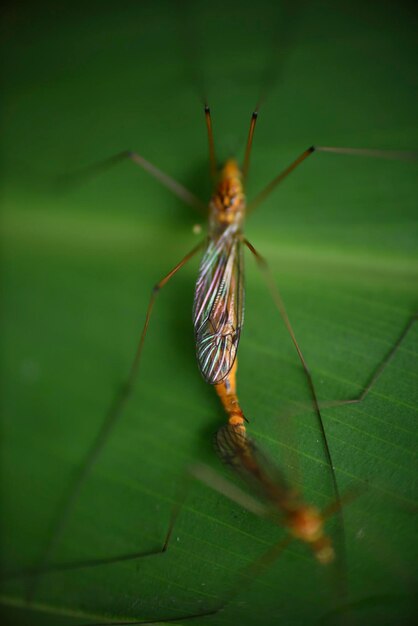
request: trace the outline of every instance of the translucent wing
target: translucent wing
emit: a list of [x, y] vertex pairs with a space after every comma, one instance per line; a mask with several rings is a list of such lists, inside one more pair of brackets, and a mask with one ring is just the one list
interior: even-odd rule
[[267, 459], [251, 439], [229, 424], [220, 428], [215, 435], [215, 448], [222, 461], [233, 469], [248, 486], [251, 490], [259, 496], [262, 494], [265, 499], [271, 503], [276, 502], [285, 502], [290, 503], [298, 499], [297, 493], [290, 488], [283, 474], [277, 466]]
[[233, 365], [235, 359], [244, 317], [243, 256], [241, 241], [232, 227], [228, 227], [219, 238], [211, 240], [202, 260], [196, 287], [193, 313], [198, 363], [202, 374], [206, 381], [211, 384], [219, 383], [227, 376]]

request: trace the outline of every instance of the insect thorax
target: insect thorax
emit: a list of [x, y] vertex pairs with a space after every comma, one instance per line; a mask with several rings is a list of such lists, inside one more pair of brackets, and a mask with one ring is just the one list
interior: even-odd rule
[[218, 184], [210, 202], [210, 214], [211, 222], [214, 227], [226, 227], [235, 224], [239, 227], [243, 220], [245, 212], [245, 197], [242, 180], [242, 175], [238, 164], [233, 160], [228, 160], [225, 164], [221, 171]]

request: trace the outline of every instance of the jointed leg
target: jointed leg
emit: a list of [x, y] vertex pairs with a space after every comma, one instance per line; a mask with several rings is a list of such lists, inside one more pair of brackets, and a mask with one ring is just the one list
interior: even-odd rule
[[258, 111], [255, 110], [252, 115], [247, 142], [245, 154], [242, 171], [242, 176], [245, 184], [248, 177], [248, 174], [250, 159], [252, 145], [254, 133], [258, 115]]
[[262, 575], [264, 571], [276, 561], [288, 546], [292, 543], [293, 539], [290, 535], [287, 535], [272, 546], [259, 557], [239, 572], [237, 581], [228, 592], [221, 607], [218, 608], [218, 611], [225, 609], [242, 591], [247, 589], [248, 585], [257, 578]]
[[126, 150], [100, 162], [69, 175], [61, 178], [61, 182], [68, 184], [83, 183], [106, 171], [115, 165], [125, 160], [129, 159], [148, 173], [153, 177], [161, 184], [168, 189], [177, 197], [186, 204], [197, 210], [206, 214], [207, 210], [206, 206], [202, 201], [186, 188], [147, 160], [139, 154], [133, 151]]
[[[92, 468], [104, 446], [115, 423], [121, 414], [127, 400], [132, 391], [135, 379], [137, 375], [141, 356], [146, 335], [155, 301], [159, 292], [180, 269], [202, 248], [206, 241], [205, 239], [194, 248], [161, 280], [154, 286], [148, 306], [144, 324], [140, 337], [136, 353], [126, 383], [122, 386], [111, 405], [102, 426], [79, 469], [68, 489], [51, 529], [48, 541], [40, 561], [35, 569], [41, 572], [46, 568], [49, 558], [60, 538], [73, 505], [87, 476]], [[35, 578], [31, 587], [28, 591], [29, 598], [33, 595]]]
[[190, 614], [184, 616], [174, 617], [176, 618], [170, 617], [166, 618], [162, 617], [153, 619], [125, 621], [119, 622], [113, 622], [90, 623], [84, 626], [121, 626], [140, 625], [145, 626], [148, 624], [161, 624], [162, 626], [167, 623], [173, 623], [186, 621], [208, 616], [215, 615], [225, 607], [221, 607], [206, 611], [190, 615]]
[[277, 175], [249, 204], [247, 208], [247, 212], [251, 211], [257, 206], [265, 200], [265, 199], [276, 187], [280, 183], [306, 159], [315, 152], [328, 152], [336, 154], [371, 157], [395, 160], [418, 160], [418, 152], [408, 152], [384, 150], [350, 148], [317, 146], [311, 146], [300, 155], [297, 158], [293, 163]]
[[[126, 554], [100, 559], [92, 559], [84, 561], [47, 565], [42, 568], [38, 567], [7, 576], [6, 579], [11, 579], [28, 578], [36, 581], [37, 577], [55, 572], [62, 572], [113, 564], [131, 560], [135, 560], [149, 556], [153, 556], [164, 553], [167, 549], [177, 519], [186, 497], [189, 481], [192, 475], [191, 474], [186, 476], [181, 485], [178, 496], [172, 510], [167, 534], [162, 548], [147, 552]], [[119, 622], [111, 622], [114, 626], [127, 626], [130, 624], [142, 624], [175, 623], [181, 621], [187, 621], [216, 614], [224, 608], [226, 603], [211, 609], [203, 610], [198, 613], [185, 615], [177, 617], [164, 617], [145, 619], [138, 619], [126, 620]], [[94, 626], [107, 626], [110, 622], [102, 622], [91, 625]], [[34, 589], [33, 585], [31, 589], [33, 594]]]
[[329, 465], [332, 471], [334, 487], [337, 496], [338, 494], [338, 488], [334, 473], [334, 466], [332, 460], [331, 455], [326, 436], [314, 383], [311, 374], [299, 345], [292, 327], [279, 291], [274, 281], [268, 266], [265, 260], [256, 250], [248, 240], [244, 239], [244, 242], [255, 257], [260, 268], [263, 273], [272, 296], [281, 316], [290, 335], [297, 352], [306, 376], [308, 383], [318, 421], [323, 438], [325, 451]]
[[[244, 242], [255, 257], [260, 268], [264, 276], [273, 299], [289, 333], [297, 352], [306, 376], [323, 442], [324, 450], [329, 468], [331, 473], [334, 491], [337, 503], [341, 501], [339, 490], [335, 474], [333, 462], [324, 426], [316, 392], [311, 373], [296, 338], [279, 291], [275, 283], [265, 259], [260, 255], [248, 240], [244, 239]], [[345, 547], [345, 535], [342, 515], [340, 515], [341, 525], [341, 544]], [[345, 563], [345, 555], [341, 554], [342, 563]]]
[[[366, 398], [380, 378], [383, 373], [390, 364], [403, 342], [415, 323], [418, 321], [418, 313], [415, 313], [408, 321], [395, 343], [390, 349], [383, 359], [372, 373], [369, 378], [366, 384], [356, 397], [318, 402], [320, 410], [331, 409], [346, 405], [351, 405], [360, 403]], [[296, 417], [304, 407], [303, 403], [299, 403], [297, 408], [287, 413], [287, 417]]]
[[[204, 465], [196, 465], [190, 469], [190, 473], [186, 478], [172, 511], [169, 527], [164, 545], [161, 550], [147, 553], [122, 555], [113, 558], [92, 560], [88, 561], [50, 566], [41, 571], [26, 572], [26, 576], [37, 575], [61, 571], [65, 571], [132, 560], [164, 552], [167, 548], [177, 518], [187, 493], [188, 480], [192, 477], [200, 481], [229, 498], [248, 510], [258, 515], [267, 515], [268, 510], [260, 504], [254, 506], [255, 500], [243, 492], [232, 483], [230, 483]], [[258, 577], [272, 564], [277, 560], [290, 543], [295, 539], [290, 535], [286, 535], [254, 561], [242, 569], [238, 576], [237, 580], [228, 591], [220, 605], [215, 608], [194, 614], [190, 614], [179, 617], [163, 617], [138, 620], [134, 619], [111, 623], [115, 625], [124, 626], [136, 624], [153, 624], [192, 620], [198, 618], [217, 614], [226, 608], [248, 584]], [[100, 622], [91, 626], [106, 626], [109, 622], [104, 623]], [[328, 512], [327, 517], [335, 513], [336, 507]]]
[[208, 138], [209, 158], [210, 171], [213, 184], [216, 180], [217, 174], [217, 164], [214, 145], [214, 141], [212, 123], [211, 115], [209, 106], [205, 104], [205, 117], [207, 129]]
[[46, 563], [47, 559], [43, 558], [43, 564], [25, 569], [6, 573], [2, 575], [1, 580], [11, 580], [28, 579], [28, 587], [33, 593], [37, 580], [41, 576], [52, 573], [91, 568], [119, 563], [126, 561], [132, 561], [155, 555], [161, 554], [167, 551], [176, 522], [187, 495], [188, 487], [190, 477], [188, 474], [182, 482], [176, 499], [171, 511], [169, 524], [164, 542], [160, 547], [146, 551], [121, 554], [107, 557], [97, 558], [92, 558], [84, 560], [55, 563]]
[[364, 388], [362, 390], [357, 397], [333, 401], [327, 402], [321, 405], [322, 408], [330, 408], [345, 405], [361, 403], [367, 396], [390, 363], [414, 324], [414, 323], [418, 321], [418, 313], [415, 313], [410, 319], [395, 343], [370, 377]]

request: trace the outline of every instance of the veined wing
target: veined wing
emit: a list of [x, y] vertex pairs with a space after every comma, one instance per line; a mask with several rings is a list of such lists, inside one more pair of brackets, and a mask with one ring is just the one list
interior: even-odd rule
[[218, 239], [211, 240], [202, 260], [196, 286], [193, 313], [198, 363], [202, 374], [206, 381], [211, 384], [219, 383], [227, 376], [233, 365], [235, 359], [244, 317], [243, 253], [240, 239], [233, 227], [228, 227]]

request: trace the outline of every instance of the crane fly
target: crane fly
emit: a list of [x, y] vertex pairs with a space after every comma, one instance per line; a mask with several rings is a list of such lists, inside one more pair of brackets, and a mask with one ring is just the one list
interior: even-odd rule
[[268, 460], [258, 449], [256, 445], [243, 431], [228, 424], [221, 427], [216, 434], [215, 441], [216, 448], [221, 460], [231, 466], [240, 476], [244, 480], [274, 506], [275, 510], [279, 512], [281, 517], [281, 522], [289, 531], [292, 537], [308, 544], [311, 548], [317, 560], [323, 564], [331, 563], [335, 557], [335, 552], [330, 539], [324, 532], [324, 522], [327, 515], [323, 515], [315, 506], [306, 504], [297, 492], [289, 486], [282, 472]]
[[[324, 524], [325, 518], [316, 507], [305, 504], [296, 491], [290, 488], [282, 472], [264, 456], [247, 433], [246, 420], [239, 403], [236, 391], [236, 365], [232, 371], [232, 376], [228, 376], [226, 381], [217, 385], [216, 389], [228, 416], [228, 423], [221, 427], [217, 432], [214, 439], [215, 448], [221, 460], [235, 471], [246, 484], [259, 496], [268, 501], [281, 516], [282, 523], [290, 532], [293, 537], [307, 543], [312, 549], [318, 561], [324, 564], [333, 562], [335, 554], [330, 539], [324, 534]], [[205, 482], [205, 473], [200, 472], [201, 479]], [[342, 506], [338, 497], [336, 510]]]
[[333, 543], [325, 528], [326, 521], [341, 510], [346, 504], [358, 495], [359, 488], [353, 489], [329, 504], [322, 510], [315, 506], [306, 502], [297, 490], [291, 487], [285, 475], [280, 468], [261, 452], [253, 440], [248, 437], [245, 424], [235, 413], [217, 432], [214, 439], [215, 448], [222, 462], [233, 470], [254, 495], [254, 497], [243, 491], [203, 464], [195, 464], [190, 471], [194, 478], [227, 497], [241, 507], [260, 517], [264, 518], [285, 529], [287, 533], [262, 554], [239, 572], [236, 583], [229, 589], [223, 603], [213, 613], [219, 612], [228, 606], [234, 598], [269, 566], [280, 557], [293, 541], [299, 541], [309, 547], [317, 562], [322, 566], [338, 565], [333, 583], [341, 599], [347, 599], [345, 572], [345, 560], [337, 557]]
[[[287, 167], [278, 174], [254, 199], [246, 203], [245, 186], [248, 175], [252, 144], [258, 113], [252, 115], [242, 168], [234, 159], [228, 159], [219, 172], [215, 152], [210, 109], [205, 105], [205, 116], [208, 136], [210, 169], [215, 188], [208, 207], [190, 191], [135, 152], [126, 151], [82, 171], [74, 178], [82, 181], [120, 162], [128, 159], [146, 171], [187, 205], [201, 212], [208, 213], [208, 235], [179, 262], [153, 287], [138, 345], [128, 378], [111, 405], [101, 429], [91, 447], [58, 514], [46, 548], [39, 564], [28, 573], [33, 581], [27, 597], [33, 597], [37, 578], [46, 572], [91, 566], [160, 553], [167, 549], [175, 520], [173, 516], [163, 547], [159, 551], [65, 564], [52, 564], [51, 558], [81, 488], [106, 442], [112, 428], [119, 417], [132, 390], [138, 371], [144, 343], [158, 292], [200, 251], [204, 250], [196, 284], [193, 311], [197, 361], [204, 380], [214, 386], [228, 416], [228, 423], [216, 433], [216, 445], [221, 459], [233, 466], [237, 472], [282, 513], [284, 525], [291, 531], [286, 543], [295, 537], [310, 545], [318, 561], [328, 563], [334, 559], [334, 549], [324, 531], [324, 521], [332, 512], [339, 511], [342, 505], [314, 383], [278, 290], [265, 260], [244, 234], [245, 219], [282, 181], [315, 152], [329, 152], [337, 154], [406, 160], [415, 159], [418, 153], [334, 147], [312, 146], [305, 150]], [[282, 474], [273, 469], [274, 479], [270, 477], [270, 465], [247, 436], [244, 415], [236, 394], [237, 353], [244, 320], [244, 246], [251, 252], [264, 275], [273, 299], [293, 342], [306, 377], [321, 434], [325, 454], [332, 478], [336, 502], [323, 512], [305, 503], [298, 495], [289, 488]], [[362, 401], [395, 352], [414, 321], [414, 316], [392, 350], [375, 372], [358, 398], [340, 401], [342, 404]], [[200, 475], [204, 482], [210, 482], [205, 475]]]

